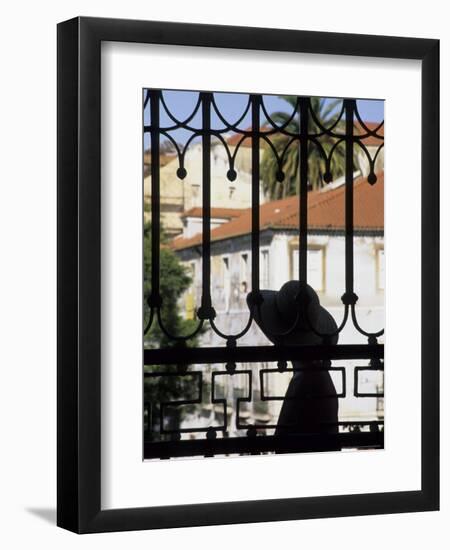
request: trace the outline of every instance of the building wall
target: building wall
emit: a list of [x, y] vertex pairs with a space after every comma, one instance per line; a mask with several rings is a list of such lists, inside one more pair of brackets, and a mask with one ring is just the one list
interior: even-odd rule
[[[245, 236], [211, 243], [211, 293], [213, 304], [218, 314], [238, 314], [247, 311], [245, 296], [251, 289], [251, 236]], [[358, 309], [374, 312], [384, 309], [384, 297], [383, 268], [380, 255], [384, 249], [384, 238], [380, 236], [355, 236], [354, 241], [354, 287], [359, 299], [357, 305]], [[324, 280], [322, 288], [316, 288], [322, 305], [331, 311], [339, 312], [342, 308], [341, 296], [345, 291], [345, 239], [343, 235], [311, 235], [308, 239], [309, 250], [321, 250], [323, 258], [321, 272]], [[267, 232], [262, 234], [260, 250], [260, 287], [274, 290], [278, 290], [287, 281], [295, 277], [296, 252], [298, 248], [298, 238], [291, 232], [271, 234]], [[196, 305], [200, 306], [201, 290], [201, 252], [199, 248], [190, 248], [177, 253], [184, 264], [192, 270], [193, 265], [194, 283], [189, 291], [196, 295]], [[263, 255], [267, 251], [269, 255], [268, 264], [268, 276], [264, 274], [263, 263]], [[267, 281], [269, 285], [262, 285], [262, 279]]]
[[[213, 243], [211, 247], [211, 296], [217, 315], [215, 322], [219, 329], [226, 334], [237, 334], [245, 327], [249, 317], [246, 297], [251, 288], [251, 245], [250, 234], [241, 237]], [[359, 297], [357, 305], [357, 319], [362, 328], [369, 332], [375, 332], [384, 327], [384, 278], [383, 265], [379, 260], [379, 254], [384, 248], [384, 238], [380, 236], [356, 236], [354, 240], [354, 272], [355, 290]], [[321, 289], [318, 293], [321, 303], [333, 316], [339, 326], [345, 309], [340, 299], [345, 290], [345, 239], [343, 235], [309, 235], [308, 246], [313, 251], [321, 250], [322, 259], [322, 271], [320, 279], [315, 273], [313, 280], [323, 280]], [[260, 287], [277, 290], [287, 281], [295, 277], [295, 263], [299, 237], [293, 232], [266, 232], [261, 233], [260, 262]], [[347, 399], [341, 400], [339, 412], [340, 420], [353, 419], [372, 419], [385, 413], [376, 398], [353, 398], [353, 367], [367, 365], [368, 361], [334, 361], [333, 366], [347, 366]], [[201, 300], [201, 258], [198, 250], [188, 249], [178, 253], [183, 262], [189, 266], [194, 276], [194, 283], [183, 299], [182, 307], [189, 303], [190, 309], [187, 315], [192, 317]], [[259, 402], [259, 379], [256, 366], [242, 364], [238, 368], [254, 368], [254, 401], [252, 414], [257, 418], [276, 423], [282, 402]], [[266, 374], [265, 386], [270, 395], [284, 396], [291, 374]], [[358, 333], [349, 319], [339, 338], [339, 344], [358, 344], [367, 343], [367, 338]], [[248, 333], [239, 340], [240, 345], [270, 345], [269, 341], [254, 322]], [[376, 392], [381, 379], [361, 373], [359, 391]], [[206, 346], [224, 346], [224, 340], [210, 329], [201, 336], [201, 345]], [[262, 254], [268, 251], [268, 274], [262, 273]], [[335, 384], [338, 393], [341, 387], [341, 378], [336, 375]], [[240, 388], [239, 383], [234, 379], [234, 388]], [[268, 364], [264, 367], [275, 368], [276, 364]], [[244, 268], [243, 255], [246, 259], [247, 269]], [[245, 376], [241, 383], [246, 383]]]
[[[190, 208], [202, 206], [202, 143], [194, 143], [189, 146], [184, 159], [184, 167], [186, 171], [186, 177], [182, 180], [176, 175], [179, 167], [178, 157], [174, 159], [160, 169], [161, 221], [168, 234], [173, 235], [181, 234], [183, 227], [181, 215]], [[211, 205], [215, 207], [232, 208], [249, 208], [251, 204], [251, 148], [241, 146], [237, 154], [235, 163], [236, 177], [235, 181], [228, 181], [227, 172], [229, 167], [227, 154], [223, 145], [219, 142], [213, 142], [211, 148]], [[146, 176], [144, 180], [144, 202], [147, 208], [144, 214], [146, 222], [150, 220], [151, 188], [151, 176]], [[236, 147], [230, 146], [230, 152], [232, 155]], [[265, 200], [261, 192], [260, 201]], [[262, 149], [260, 155], [265, 154]]]

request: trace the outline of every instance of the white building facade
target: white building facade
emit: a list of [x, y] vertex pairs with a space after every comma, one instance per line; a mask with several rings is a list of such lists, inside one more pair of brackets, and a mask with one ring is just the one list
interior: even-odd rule
[[[354, 183], [354, 289], [359, 298], [356, 306], [358, 324], [367, 332], [377, 332], [384, 327], [384, 174], [380, 172], [376, 185], [370, 185], [364, 177]], [[217, 315], [215, 322], [220, 331], [226, 334], [238, 334], [246, 325], [249, 315], [246, 297], [251, 288], [251, 209], [246, 209], [242, 213], [219, 224], [211, 231], [211, 298]], [[345, 259], [344, 186], [334, 186], [330, 189], [310, 193], [308, 211], [308, 282], [317, 292], [321, 303], [333, 316], [339, 326], [345, 310], [340, 297], [345, 293]], [[299, 223], [298, 196], [262, 204], [260, 215], [260, 288], [278, 290], [287, 280], [298, 279], [298, 227]], [[183, 298], [185, 316], [192, 318], [200, 304], [202, 289], [201, 233], [193, 231], [188, 222], [183, 237], [174, 240], [174, 250], [192, 274], [193, 284]], [[333, 366], [346, 366], [347, 397], [340, 400], [339, 417], [341, 421], [376, 420], [384, 417], [383, 398], [362, 398], [353, 397], [353, 367], [367, 365], [368, 361], [334, 361]], [[258, 372], [260, 366], [273, 368], [277, 365], [268, 363], [263, 365], [238, 364], [238, 370], [252, 368], [254, 373], [252, 403], [244, 407], [240, 419], [247, 414], [249, 423], [274, 425], [278, 417], [281, 401], [261, 401]], [[266, 395], [284, 396], [291, 373], [267, 373], [264, 383]], [[248, 377], [237, 375], [227, 378], [229, 382], [223, 391], [231, 400], [237, 396], [246, 395]], [[358, 388], [360, 392], [377, 393], [383, 390], [384, 384], [382, 377], [360, 373]], [[340, 344], [366, 344], [368, 338], [357, 332], [350, 317], [339, 338]], [[237, 345], [266, 345], [270, 343], [254, 322], [251, 328]], [[209, 328], [201, 337], [201, 346], [224, 346], [224, 340]], [[342, 389], [342, 378], [336, 374], [335, 385], [338, 392]], [[235, 425], [235, 417], [229, 419], [230, 426]], [[230, 434], [239, 435], [238, 431], [230, 429]], [[211, 405], [212, 417], [215, 408]]]

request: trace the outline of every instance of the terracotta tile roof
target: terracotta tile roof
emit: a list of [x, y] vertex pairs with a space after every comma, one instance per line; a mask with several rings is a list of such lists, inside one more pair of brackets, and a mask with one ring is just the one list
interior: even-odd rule
[[[226, 140], [228, 144], [228, 145], [233, 146], [237, 145], [238, 143], [242, 138], [242, 134], [234, 133]], [[241, 145], [241, 147], [248, 147], [250, 148], [252, 144], [251, 138], [249, 137], [243, 141]], [[269, 127], [265, 125], [261, 127], [261, 131], [268, 131], [270, 127]], [[265, 141], [260, 144], [261, 147], [265, 147], [267, 145]], [[244, 130], [244, 131], [249, 132], [253, 129], [249, 127]]]
[[[354, 229], [361, 231], [382, 231], [384, 227], [384, 172], [379, 172], [377, 176], [378, 180], [373, 186], [368, 183], [366, 178], [360, 178], [354, 182]], [[310, 192], [308, 196], [308, 226], [310, 230], [334, 231], [345, 229], [345, 185], [332, 190]], [[260, 206], [260, 230], [271, 229], [297, 229], [299, 225], [299, 199], [298, 195], [275, 201], [271, 201]], [[242, 211], [241, 215], [211, 231], [211, 241], [219, 241], [251, 233], [251, 207]], [[172, 242], [172, 246], [176, 251], [201, 244], [203, 235], [198, 234], [188, 238], [178, 237]]]
[[[228, 145], [233, 146], [237, 145], [237, 144], [243, 136], [240, 134], [234, 133], [226, 140], [228, 144]], [[251, 147], [251, 138], [246, 138], [241, 145], [243, 147]], [[246, 131], [250, 131], [252, 129], [247, 127]]]
[[[211, 207], [211, 218], [225, 218], [230, 219], [235, 218], [241, 215], [246, 209], [233, 208]], [[193, 207], [182, 214], [181, 218], [192, 217], [202, 217], [202, 207]]]
[[[362, 140], [362, 143], [367, 146], [380, 146], [383, 142], [383, 140], [374, 136], [369, 136]], [[368, 122], [364, 121], [365, 126], [371, 131], [375, 131], [378, 127], [380, 123], [378, 122]], [[367, 133], [365, 129], [361, 126], [359, 122], [356, 122], [355, 125], [356, 134], [361, 134], [363, 135]], [[384, 124], [375, 132], [380, 136], [384, 137]]]

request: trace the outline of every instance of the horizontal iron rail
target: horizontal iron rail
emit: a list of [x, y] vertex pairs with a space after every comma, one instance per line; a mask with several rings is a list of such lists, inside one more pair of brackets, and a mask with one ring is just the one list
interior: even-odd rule
[[212, 456], [216, 455], [273, 452], [280, 453], [303, 452], [334, 451], [350, 448], [384, 448], [384, 432], [357, 432], [355, 433], [323, 434], [288, 435], [274, 436], [264, 436], [229, 438], [223, 438], [211, 440], [189, 440], [162, 442], [144, 442], [144, 459], [163, 458], [171, 458], [187, 456]]
[[257, 346], [194, 348], [177, 347], [157, 349], [144, 349], [144, 365], [181, 364], [204, 364], [235, 362], [261, 362], [301, 360], [321, 360], [382, 359], [384, 355], [384, 344], [369, 345], [363, 344], [361, 345], [331, 345], [309, 346]]

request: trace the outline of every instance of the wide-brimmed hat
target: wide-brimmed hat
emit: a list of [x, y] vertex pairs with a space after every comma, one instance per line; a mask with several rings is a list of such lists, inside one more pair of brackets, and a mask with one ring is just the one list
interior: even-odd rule
[[[273, 343], [289, 345], [312, 345], [324, 343], [324, 337], [320, 334], [331, 334], [336, 331], [337, 325], [333, 317], [320, 303], [319, 297], [312, 287], [308, 285], [301, 285], [299, 281], [293, 280], [284, 284], [279, 291], [267, 290], [261, 290], [262, 303], [255, 307], [249, 294], [247, 300], [249, 307], [253, 308], [256, 322], [263, 332]], [[327, 343], [336, 344], [338, 340], [337, 334], [327, 338]]]

